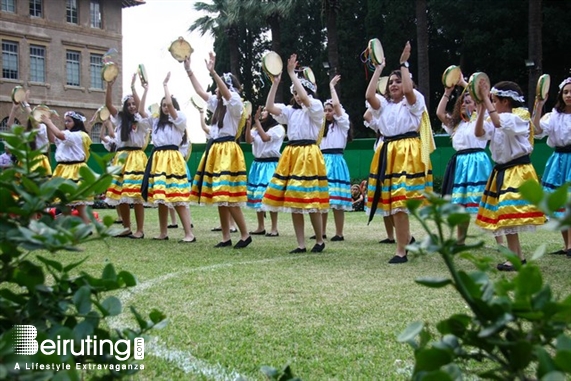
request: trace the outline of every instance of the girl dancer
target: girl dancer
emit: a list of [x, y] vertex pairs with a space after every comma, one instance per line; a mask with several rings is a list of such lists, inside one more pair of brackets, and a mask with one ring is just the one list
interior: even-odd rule
[[329, 199], [327, 177], [324, 159], [316, 143], [324, 118], [323, 104], [317, 99], [313, 99], [316, 89], [314, 84], [303, 78], [298, 78], [294, 71], [297, 66], [297, 55], [292, 53], [287, 63], [287, 71], [292, 82], [291, 91], [293, 95], [293, 101], [291, 106], [274, 103], [275, 98], [281, 75], [274, 77], [270, 91], [267, 98], [266, 108], [275, 118], [279, 123], [288, 125], [287, 132], [289, 143], [283, 152], [271, 181], [266, 191], [262, 202], [265, 210], [291, 212], [298, 247], [289, 253], [306, 253], [304, 229], [304, 214], [309, 214], [316, 238], [316, 242], [311, 251], [321, 253], [324, 249], [322, 218], [319, 214], [328, 212], [329, 206]]
[[143, 84], [144, 92], [139, 108], [139, 112], [143, 118], [147, 118], [152, 128], [152, 140], [154, 147], [146, 167], [142, 188], [142, 197], [150, 203], [158, 206], [160, 235], [153, 240], [168, 240], [168, 209], [174, 208], [177, 212], [183, 226], [185, 237], [178, 243], [191, 243], [197, 241], [191, 230], [190, 215], [189, 211], [190, 189], [188, 169], [184, 158], [179, 150], [179, 145], [186, 130], [186, 117], [180, 110], [178, 102], [171, 95], [168, 88], [168, 83], [170, 76], [170, 71], [163, 82], [164, 94], [160, 104], [160, 111], [158, 117], [148, 116], [144, 106], [148, 89], [148, 83]]
[[192, 187], [191, 201], [195, 203], [203, 203], [217, 206], [222, 230], [222, 240], [214, 247], [226, 247], [232, 245], [230, 234], [229, 218], [232, 217], [238, 226], [241, 236], [240, 241], [234, 245], [235, 249], [247, 247], [252, 241], [247, 229], [241, 206], [247, 202], [246, 190], [247, 184], [245, 159], [242, 151], [236, 140], [243, 110], [243, 105], [239, 93], [241, 86], [236, 77], [229, 73], [225, 73], [221, 78], [215, 71], [215, 55], [211, 53], [206, 65], [217, 86], [216, 95], [212, 96], [205, 92], [190, 68], [190, 56], [185, 59], [184, 66], [196, 93], [207, 102], [207, 107], [213, 114], [210, 130], [210, 139], [206, 148], [195, 175]]
[[258, 225], [257, 229], [249, 234], [258, 235], [265, 235], [269, 237], [275, 237], [279, 236], [277, 228], [278, 212], [270, 211], [271, 225], [271, 230], [267, 234], [264, 224], [264, 217], [265, 213], [262, 210], [262, 202], [263, 196], [272, 177], [276, 169], [279, 160], [281, 147], [285, 134], [285, 129], [261, 106], [258, 108], [254, 118], [255, 128], [246, 128], [246, 142], [252, 144], [252, 152], [254, 156], [254, 161], [249, 171], [247, 192], [248, 196], [247, 206], [256, 210]]

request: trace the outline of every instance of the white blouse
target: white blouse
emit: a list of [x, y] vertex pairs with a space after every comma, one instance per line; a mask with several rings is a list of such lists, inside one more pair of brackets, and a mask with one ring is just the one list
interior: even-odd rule
[[[231, 98], [228, 100], [222, 98], [223, 103], [226, 107], [226, 112], [223, 119], [223, 124], [222, 128], [218, 128], [218, 123], [210, 126], [210, 137], [214, 139], [227, 136], [236, 136], [243, 109], [243, 104], [239, 94], [231, 90]], [[218, 104], [219, 100], [216, 96], [210, 94], [207, 104], [207, 109], [214, 113]]]
[[291, 106], [287, 106], [283, 104], [275, 104], [282, 112], [278, 115], [273, 115], [275, 120], [279, 123], [287, 125], [287, 135], [289, 140], [317, 140], [324, 118], [324, 109], [321, 101], [309, 96], [311, 106], [307, 107], [303, 104], [300, 109], [295, 109]]
[[115, 137], [115, 142], [117, 145], [117, 149], [124, 147], [144, 147], [147, 142], [147, 137], [150, 127], [150, 123], [149, 119], [143, 119], [138, 112], [135, 116], [135, 121], [136, 123], [133, 127], [135, 128], [130, 131], [128, 141], [122, 141], [121, 138], [122, 121], [121, 118], [111, 116], [111, 122], [116, 126], [115, 131], [116, 139]]
[[561, 147], [571, 145], [571, 114], [565, 113], [560, 113], [554, 109], [553, 109], [551, 113], [544, 116], [540, 121], [540, 125], [543, 130], [541, 134], [536, 135], [535, 138], [540, 139], [548, 135], [547, 145], [551, 147]]
[[410, 132], [417, 132], [419, 129], [422, 115], [425, 109], [425, 100], [423, 95], [416, 90], [413, 90], [416, 96], [416, 101], [414, 105], [409, 105], [405, 96], [400, 102], [396, 103], [390, 101], [378, 94], [375, 95], [382, 105], [378, 110], [371, 108], [374, 118], [380, 117], [383, 121], [380, 125], [380, 131], [382, 135], [387, 137], [404, 134]]
[[85, 133], [81, 131], [72, 132], [68, 130], [64, 130], [65, 139], [61, 140], [56, 137], [54, 141], [56, 146], [55, 158], [57, 162], [85, 161], [86, 157], [85, 152], [83, 148], [83, 137]]
[[451, 128], [446, 125], [442, 125], [444, 129], [448, 134], [452, 136], [452, 144], [453, 148], [457, 151], [468, 149], [478, 148], [485, 149], [488, 141], [478, 139], [475, 135], [475, 130], [476, 122], [474, 121], [464, 122], [466, 121], [461, 121], [455, 129]]
[[529, 140], [529, 132], [530, 122], [523, 119], [512, 113], [499, 113], [501, 127], [496, 128], [490, 119], [486, 120], [483, 125], [485, 133], [477, 139], [484, 140], [490, 140], [490, 149], [493, 161], [499, 164], [503, 164], [532, 152], [533, 148]]
[[42, 123], [41, 122], [38, 126], [37, 131], [38, 129], [37, 134], [35, 138], [36, 148], [38, 150], [39, 150], [44, 153], [47, 153], [49, 149], [49, 142], [46, 125]]
[[159, 147], [167, 145], [174, 145], [179, 146], [182, 140], [186, 126], [186, 115], [181, 111], [177, 111], [177, 118], [175, 121], [169, 114], [168, 120], [173, 124], [166, 125], [162, 128], [158, 128], [158, 123], [159, 119], [151, 116], [147, 119], [152, 127], [152, 140], [154, 147]]
[[285, 130], [283, 126], [278, 124], [269, 129], [266, 134], [270, 136], [270, 140], [266, 142], [263, 141], [258, 132], [257, 129], [252, 129], [251, 134], [253, 139], [252, 148], [252, 153], [255, 158], [261, 158], [280, 157], [280, 151], [285, 135]]
[[350, 128], [350, 122], [348, 114], [343, 109], [341, 117], [333, 114], [334, 122], [324, 128], [328, 128], [327, 135], [322, 138], [320, 145], [320, 149], [345, 149], [347, 142], [348, 133]]

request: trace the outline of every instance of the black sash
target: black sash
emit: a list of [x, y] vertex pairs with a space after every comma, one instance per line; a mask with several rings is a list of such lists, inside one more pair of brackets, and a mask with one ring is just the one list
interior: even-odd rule
[[341, 148], [332, 148], [330, 149], [323, 149], [321, 150], [322, 154], [341, 154], [341, 156], [344, 152], [345, 151]]
[[419, 136], [418, 132], [406, 132], [408, 133], [391, 136], [384, 136], [384, 143], [381, 148], [380, 154], [379, 154], [376, 178], [376, 183], [375, 192], [372, 201], [368, 223], [369, 224], [372, 220], [375, 214], [380, 196], [385, 176], [388, 149], [389, 143], [400, 140], [412, 138], [418, 138]]
[[85, 163], [85, 160], [80, 160], [76, 161], [65, 161], [57, 162], [58, 165], [71, 165], [76, 164]]
[[300, 139], [302, 140], [292, 140], [287, 143], [288, 146], [307, 146], [311, 145], [316, 144], [316, 140], [304, 139]]
[[204, 155], [204, 159], [202, 162], [202, 166], [197, 169], [197, 174], [199, 178], [197, 185], [198, 189], [198, 203], [200, 203], [203, 181], [205, 173], [205, 168], [208, 160], [209, 152], [213, 144], [225, 142], [231, 142], [236, 140], [235, 136], [226, 136], [213, 139], [209, 139], [205, 147]]
[[[492, 184], [493, 179], [496, 178], [496, 197], [500, 197], [499, 196], [503, 183], [504, 179], [505, 171], [510, 168], [519, 165], [530, 164], [531, 162], [529, 153], [525, 155], [520, 157], [519, 157], [508, 162], [503, 164], [496, 164], [493, 169], [489, 180], [489, 184]], [[491, 192], [491, 188], [489, 191]]]
[[140, 147], [130, 147], [126, 146], [117, 149], [116, 152], [125, 151], [133, 151], [142, 150], [142, 148]]
[[278, 162], [279, 160], [279, 158], [277, 157], [266, 157], [264, 158], [254, 158], [254, 162]]
[[566, 145], [568, 146], [555, 147], [554, 150], [557, 153], [571, 153], [571, 145]]
[[481, 148], [472, 148], [470, 149], [466, 149], [458, 151], [452, 156], [446, 168], [445, 173], [443, 179], [442, 188], [441, 192], [442, 196], [453, 194], [452, 193], [454, 182], [454, 178], [456, 169], [457, 157], [460, 155], [464, 155], [472, 153], [480, 152], [484, 152], [485, 150]]
[[159, 151], [172, 150], [178, 150], [178, 146], [174, 145], [163, 145], [165, 146], [154, 147], [151, 153], [147, 162], [141, 188], [141, 194], [144, 200], [147, 201], [148, 195], [149, 180], [153, 162], [153, 157], [155, 152]]

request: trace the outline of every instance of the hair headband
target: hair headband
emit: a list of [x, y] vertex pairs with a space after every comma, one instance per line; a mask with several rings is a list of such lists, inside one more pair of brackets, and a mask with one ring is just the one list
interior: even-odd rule
[[494, 87], [490, 90], [490, 93], [495, 95], [497, 96], [510, 98], [516, 101], [523, 103], [524, 101], [524, 97], [517, 92], [512, 90], [500, 90]]
[[224, 73], [222, 76], [222, 78], [224, 82], [230, 91], [232, 91], [237, 92], [233, 85], [233, 82], [232, 77], [230, 73]]
[[[316, 92], [316, 87], [313, 83], [308, 80], [304, 78], [298, 78], [302, 86], [310, 90], [314, 93]], [[290, 91], [293, 95], [294, 89], [294, 87], [293, 83], [290, 87]]]
[[333, 101], [332, 99], [328, 99], [324, 102], [324, 106], [325, 106], [329, 105], [333, 107]]
[[74, 111], [67, 111], [64, 115], [64, 117], [69, 117], [74, 119], [79, 120], [85, 123], [86, 119], [87, 118], [83, 116]]
[[571, 83], [571, 77], [568, 77], [559, 84], [559, 88], [560, 90], [566, 85]]
[[125, 103], [129, 98], [133, 98], [134, 100], [134, 96], [132, 94], [129, 94], [125, 95], [122, 99], [122, 104], [126, 104]]

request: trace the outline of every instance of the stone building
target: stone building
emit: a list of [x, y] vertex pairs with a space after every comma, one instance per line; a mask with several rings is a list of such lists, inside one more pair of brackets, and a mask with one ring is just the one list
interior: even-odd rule
[[[61, 115], [68, 110], [77, 110], [83, 112], [89, 120], [94, 113], [105, 101], [105, 84], [101, 77], [104, 55], [113, 48], [118, 52], [116, 62], [121, 68], [122, 58], [122, 8], [144, 4], [143, 0], [1, 0], [0, 17], [0, 38], [2, 45], [0, 88], [0, 129], [6, 129], [6, 123], [12, 104], [11, 94], [15, 86], [21, 86], [30, 91], [30, 103], [32, 107], [43, 103]], [[98, 124], [91, 131], [95, 142], [99, 142], [98, 129]], [[115, 92], [113, 104], [120, 104], [121, 100], [120, 92]], [[115, 87], [121, 89], [123, 83], [119, 74]], [[21, 119], [26, 118], [21, 112], [16, 118]]]

